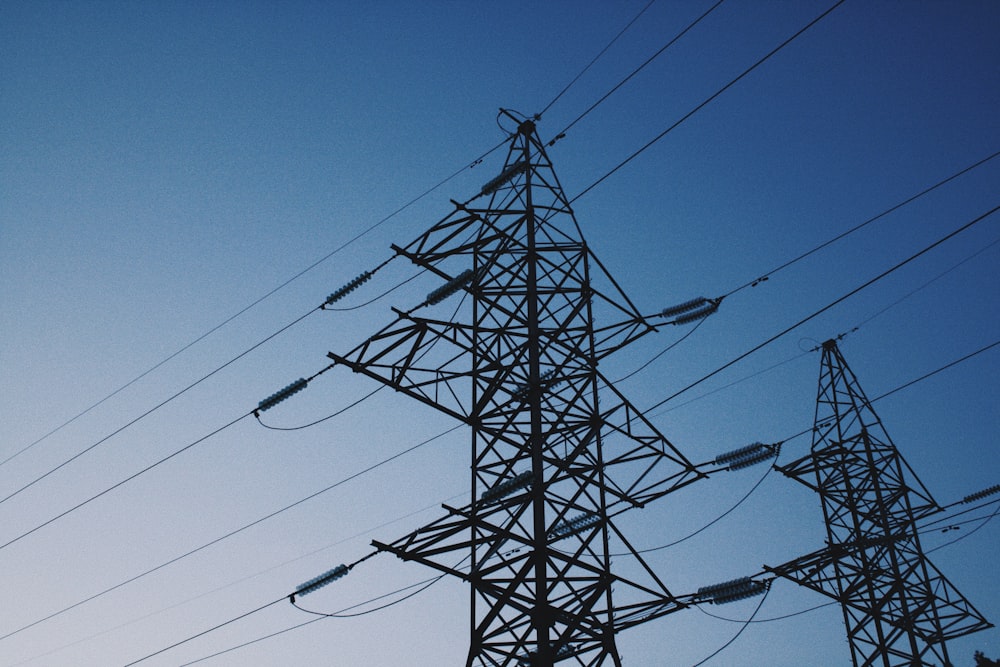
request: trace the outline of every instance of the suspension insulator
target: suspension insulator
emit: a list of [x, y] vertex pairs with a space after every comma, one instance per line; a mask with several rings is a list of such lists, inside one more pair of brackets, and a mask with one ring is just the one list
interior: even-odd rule
[[484, 504], [492, 503], [531, 485], [533, 480], [533, 474], [530, 470], [520, 473], [512, 478], [505, 480], [483, 492], [480, 497], [480, 502]]
[[505, 168], [500, 174], [483, 185], [481, 189], [480, 195], [484, 195], [491, 194], [518, 175], [526, 171], [528, 165], [524, 160], [519, 160]]
[[593, 513], [587, 513], [579, 515], [573, 519], [562, 522], [548, 532], [548, 537], [552, 540], [558, 540], [578, 533], [599, 523], [600, 521], [600, 516]]
[[366, 271], [328, 296], [324, 305], [331, 305], [359, 287], [370, 279], [374, 275], [370, 272]]
[[427, 305], [434, 305], [444, 300], [456, 292], [470, 282], [473, 276], [473, 271], [470, 269], [466, 269], [457, 276], [444, 285], [434, 290], [428, 294], [426, 301]]
[[715, 459], [714, 463], [718, 465], [725, 465], [728, 470], [736, 470], [752, 466], [756, 464], [772, 458], [777, 455], [778, 447], [775, 445], [769, 445], [757, 442], [750, 445], [722, 454]]
[[1000, 492], [1000, 485], [995, 485], [983, 490], [969, 495], [963, 498], [960, 502], [963, 504], [967, 504]]
[[695, 599], [707, 601], [713, 604], [724, 604], [759, 595], [766, 591], [767, 583], [754, 581], [749, 576], [717, 584], [699, 588]]
[[296, 381], [288, 385], [282, 389], [259, 402], [258, 407], [254, 412], [262, 412], [267, 410], [305, 388], [309, 382], [305, 379], [301, 378]]
[[291, 596], [293, 601], [295, 596], [302, 596], [319, 589], [346, 575], [350, 569], [346, 565], [342, 564], [300, 585]]
[[720, 300], [708, 300], [705, 304], [697, 309], [680, 316], [673, 320], [670, 324], [679, 325], [684, 325], [707, 317], [716, 312], [719, 306]]
[[699, 297], [665, 309], [659, 315], [663, 317], [672, 317], [686, 312], [702, 306], [710, 301], [704, 297]]

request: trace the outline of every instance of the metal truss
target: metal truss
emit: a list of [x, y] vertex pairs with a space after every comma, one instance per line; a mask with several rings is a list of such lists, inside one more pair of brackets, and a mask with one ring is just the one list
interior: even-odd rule
[[[533, 122], [525, 119], [512, 137], [504, 170], [469, 201], [455, 204], [455, 211], [397, 253], [441, 279], [441, 287], [410, 312], [397, 310], [395, 321], [345, 355], [330, 352], [329, 358], [469, 425], [472, 438], [472, 497], [463, 508], [446, 507], [448, 515], [391, 543], [374, 542], [380, 550], [460, 578], [471, 585], [471, 637], [467, 665], [621, 665], [614, 635], [627, 627], [685, 608], [689, 603], [672, 594], [613, 523], [616, 513], [648, 503], [706, 476], [682, 455], [597, 369], [601, 359], [653, 330], [599, 263], [583, 239]], [[611, 548], [628, 553], [611, 560]]]
[[841, 603], [854, 666], [910, 667], [925, 665], [950, 665], [945, 640], [992, 627], [930, 562], [922, 550], [915, 521], [941, 509], [900, 455], [833, 340], [824, 343], [811, 454], [778, 470], [811, 488], [820, 495], [828, 537], [828, 547], [767, 571], [829, 596]]

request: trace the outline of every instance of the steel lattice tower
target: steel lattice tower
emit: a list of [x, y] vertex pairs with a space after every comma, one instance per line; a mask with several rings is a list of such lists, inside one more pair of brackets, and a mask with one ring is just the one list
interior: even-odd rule
[[834, 598], [842, 607], [854, 667], [877, 665], [884, 667], [950, 666], [945, 640], [986, 629], [991, 626], [932, 564], [921, 550], [916, 521], [941, 509], [897, 451], [833, 339], [824, 343], [811, 454], [778, 470], [816, 491], [820, 495], [828, 537], [828, 547], [768, 571]]
[[[471, 502], [392, 543], [373, 542], [377, 549], [463, 579], [471, 588], [471, 637], [467, 665], [621, 665], [614, 638], [620, 630], [686, 607], [642, 560], [613, 522], [618, 513], [647, 503], [704, 477], [599, 371], [599, 360], [653, 330], [586, 246], [533, 122], [524, 119], [511, 139], [504, 170], [472, 198], [407, 246], [393, 249], [443, 281], [424, 303], [408, 312], [396, 310], [397, 320], [345, 355], [330, 352], [329, 358], [447, 414], [471, 427]], [[611, 544], [618, 553], [611, 567]]]

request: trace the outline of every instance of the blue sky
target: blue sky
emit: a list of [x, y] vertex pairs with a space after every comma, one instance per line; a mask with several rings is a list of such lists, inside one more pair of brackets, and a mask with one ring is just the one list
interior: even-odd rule
[[[124, 426], [313, 308], [338, 287], [376, 265], [480, 188], [502, 167], [502, 151], [462, 169], [503, 139], [497, 108], [538, 114], [647, 3], [217, 3], [7, 2], [0, 5], [0, 333], [0, 460], [0, 487], [5, 497]], [[1000, 150], [1000, 5], [994, 2], [848, 2], [577, 201], [574, 212], [592, 249], [644, 313], [692, 298], [724, 294]], [[79, 602], [284, 507], [453, 426], [445, 417], [384, 391], [350, 411], [309, 429], [278, 433], [246, 419], [1, 550], [4, 598], [0, 627], [8, 633]], [[299, 583], [436, 517], [439, 503], [468, 492], [468, 434], [460, 429], [405, 457], [66, 613], [0, 641], [0, 665], [124, 665], [287, 594]], [[877, 396], [998, 340], [998, 219], [995, 215], [651, 413], [656, 426], [695, 461], [756, 441], [780, 441], [812, 425], [821, 341], [848, 331], [840, 347], [869, 396]], [[239, 417], [281, 386], [324, 367], [328, 350], [345, 352], [437, 285], [425, 276], [362, 310], [311, 316], [0, 505], [4, 544]], [[659, 402], [999, 204], [1000, 157], [727, 300], [699, 330], [620, 387], [641, 408]], [[562, 185], [572, 199], [823, 11], [832, 3], [728, 1], [565, 134], [549, 151]], [[943, 505], [999, 482], [998, 347], [875, 404], [900, 452]], [[460, 582], [442, 581], [409, 601], [358, 618], [323, 620], [202, 664], [462, 664], [468, 640], [468, 594]], [[823, 546], [819, 499], [791, 481], [772, 473], [739, 509], [697, 537], [649, 558], [675, 593], [749, 574]], [[552, 138], [713, 3], [658, 1], [543, 115], [538, 132]], [[709, 665], [847, 665], [850, 659], [840, 612], [834, 605], [785, 620], [753, 624]], [[736, 503], [766, 471], [755, 468], [701, 483], [623, 520], [637, 547], [661, 546], [703, 526]], [[693, 610], [647, 624], [618, 638], [626, 665], [693, 665], [727, 642], [742, 627]], [[1000, 620], [996, 521], [930, 558], [988, 619]], [[312, 609], [331, 612], [423, 580], [431, 573], [383, 555], [307, 600]], [[150, 665], [179, 665], [311, 619], [285, 602], [145, 662]], [[376, 388], [339, 368], [266, 416], [272, 426], [296, 426], [327, 416]], [[455, 177], [212, 334], [48, 437], [44, 436], [457, 172]], [[609, 377], [625, 375], [686, 333], [669, 326], [606, 362]], [[778, 581], [757, 616], [764, 620], [816, 607], [826, 599]], [[949, 644], [955, 665], [971, 665], [974, 649], [1000, 656], [1000, 632], [992, 630]], [[415, 273], [395, 263], [357, 295], [359, 304]], [[757, 603], [750, 601], [708, 611], [746, 620]], [[925, 535], [928, 550], [974, 529]], [[809, 450], [801, 437], [785, 445], [785, 463]]]

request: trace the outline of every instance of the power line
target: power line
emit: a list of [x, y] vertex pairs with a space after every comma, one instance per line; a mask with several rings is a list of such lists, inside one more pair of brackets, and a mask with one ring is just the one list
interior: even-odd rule
[[[709, 661], [728, 647], [737, 640], [742, 633], [747, 629], [761, 609], [770, 591], [770, 585], [768, 584], [760, 601], [752, 614], [739, 630], [728, 642], [704, 659], [694, 664], [692, 667], [699, 667]], [[700, 605], [696, 605], [700, 610]]]
[[[507, 139], [504, 140], [448, 176], [365, 229], [295, 274], [217, 325], [213, 327], [159, 362], [53, 429], [0, 462], [1, 466], [40, 443], [93, 410], [114, 396], [192, 347], [264, 301], [353, 244], [396, 216], [446, 184], [466, 170], [474, 167], [480, 163], [488, 156], [507, 143]], [[255, 346], [180, 392], [184, 392], [257, 347]], [[141, 419], [162, 406], [162, 404], [155, 407], [135, 420]], [[164, 404], [176, 398], [178, 394], [169, 398]], [[126, 428], [135, 422], [131, 422], [120, 429]], [[115, 435], [117, 431], [107, 437]]]
[[[206, 549], [262, 523], [377, 469], [461, 428], [459, 424], [367, 467], [285, 506], [186, 552], [170, 559], [124, 581], [118, 583], [99, 592], [8, 633], [0, 637], [1, 641], [63, 614], [134, 582]], [[60, 517], [48, 521], [50, 523]], [[179, 454], [181, 450], [173, 455]]]
[[[998, 152], [954, 174], [932, 186], [870, 219], [784, 264], [778, 269], [787, 267], [840, 239], [894, 210], [899, 208], [921, 196], [997, 156]], [[948, 274], [1000, 243], [1000, 237], [966, 257], [886, 306], [861, 321], [848, 331], [852, 333], [873, 320]], [[664, 354], [681, 343], [695, 332], [706, 320], [703, 319], [690, 331], [678, 340], [669, 344], [662, 350], [636, 369], [617, 379], [616, 383], [626, 380], [644, 370]], [[680, 405], [685, 405], [727, 388], [803, 356], [806, 352], [757, 373], [714, 390]], [[729, 296], [748, 286], [752, 286], [768, 279], [777, 270], [773, 270], [757, 279], [729, 292], [721, 298]]]
[[[684, 542], [698, 535], [717, 523], [741, 506], [763, 483], [774, 469], [773, 466], [768, 466], [768, 468], [756, 483], [751, 487], [749, 491], [732, 506], [727, 510], [700, 528], [689, 534], [683, 537], [666, 544], [655, 547], [635, 550], [637, 553], [644, 554], [663, 550]], [[610, 554], [613, 556], [625, 555], [627, 554]]]
[[540, 118], [586, 73], [617, 41], [654, 3], [657, 0], [650, 0], [612, 39], [542, 110], [536, 116]]
[[126, 664], [124, 667], [131, 667], [148, 659], [154, 657], [212, 632], [216, 630], [236, 622], [274, 605], [284, 601], [286, 599], [284, 596], [273, 601], [264, 604], [250, 611], [244, 613], [184, 639], [131, 662]]
[[1000, 206], [996, 206], [985, 213], [966, 223], [948, 234], [866, 282], [831, 302], [720, 367], [676, 392], [647, 409], [648, 412], [657, 408], [739, 362], [802, 325], [810, 321], [878, 281], [980, 222], [999, 210]]
[[[838, 340], [855, 331], [935, 282], [986, 251], [1000, 243], [999, 238], [963, 259], [893, 302], [863, 320], [843, 333], [837, 336]], [[752, 374], [726, 384], [689, 400], [653, 414], [650, 416], [659, 416], [707, 397], [782, 366], [821, 349], [817, 346]], [[637, 370], [633, 374], [646, 367], [662, 354], [681, 342], [683, 338], [669, 346]], [[989, 348], [984, 348], [968, 356], [973, 356]], [[958, 359], [955, 363], [963, 361]]]
[[[721, 5], [724, 0], [718, 0], [717, 2], [678, 33], [656, 52], [578, 116], [551, 140], [548, 145], [552, 146], [555, 142], [564, 137], [570, 129], [618, 90], [648, 65]], [[645, 11], [650, 6], [648, 5], [640, 13]]]
[[122, 480], [55, 516], [1, 545], [0, 550], [4, 549], [26, 537], [64, 517], [112, 491], [122, 486], [136, 478], [199, 444], [232, 426], [253, 413], [251, 412], [246, 413], [164, 457]]
[[995, 158], [1000, 155], [999, 150], [926, 188], [914, 195], [906, 199], [849, 229], [763, 274], [757, 278], [731, 290], [726, 295], [731, 295], [744, 289], [760, 283], [782, 270], [791, 266], [830, 245], [852, 234], [924, 196]]
[[662, 132], [633, 153], [570, 200], [570, 204], [579, 199], [630, 162], [696, 113], [780, 51], [842, 4], [845, 0], [838, 0], [835, 4], [783, 42], [690, 111]]
[[172, 395], [110, 433], [16, 490], [0, 500], [0, 505], [9, 500], [96, 448], [110, 439], [171, 402], [216, 374], [297, 324], [321, 308], [312, 309], [289, 323], [202, 377]]
[[[215, 594], [239, 584], [274, 571], [342, 544], [353, 540], [432, 509], [440, 509], [440, 503], [434, 503], [353, 534], [326, 545], [225, 584], [214, 589], [202, 592], [195, 596], [137, 617], [113, 627], [49, 650], [45, 653], [27, 659], [10, 666], [16, 667], [62, 651], [160, 614], [181, 607], [199, 599]], [[110, 589], [62, 610], [52, 615], [20, 629], [14, 633], [19, 632], [81, 605], [114, 589]], [[113, 587], [118, 588], [156, 570], [150, 570], [135, 578]], [[448, 502], [466, 496], [467, 492], [453, 496], [443, 502]], [[191, 552], [162, 565], [157, 570], [195, 552]], [[227, 535], [216, 542], [226, 539]]]
[[893, 394], [907, 387], [930, 377], [959, 363], [988, 350], [1000, 344], [1000, 340], [998, 340], [946, 365], [922, 376], [908, 383], [879, 396], [872, 401], [875, 401]]
[[396, 590], [345, 608], [330, 614], [324, 614], [310, 611], [295, 605], [300, 610], [312, 614], [316, 614], [316, 618], [309, 620], [228, 648], [200, 658], [191, 662], [184, 663], [179, 667], [187, 667], [224, 654], [232, 652], [245, 647], [329, 618], [344, 618], [356, 616], [362, 614], [345, 614], [349, 611], [418, 586], [424, 586], [420, 590], [397, 601], [366, 613], [377, 611], [407, 599], [422, 592], [445, 576], [441, 575]]
[[[207, 548], [251, 527], [263, 522], [334, 488], [359, 477], [376, 468], [417, 449], [461, 427], [457, 426], [423, 441], [367, 469], [358, 472], [304, 498], [199, 547], [148, 570], [143, 573], [1, 637], [1, 640], [62, 614], [135, 581], [145, 576]], [[689, 539], [719, 521], [745, 502], [761, 485], [773, 468], [769, 469], [753, 487], [731, 508], [702, 528], [687, 536], [669, 544], [640, 551], [642, 553], [664, 549]], [[915, 384], [993, 347], [1000, 344], [999, 340], [991, 344], [881, 395], [871, 400], [873, 403]], [[237, 646], [224, 652], [241, 648], [321, 619], [310, 621]], [[939, 523], [953, 520], [955, 516], [960, 516], [963, 512], [931, 522], [922, 527], [922, 532]], [[779, 620], [811, 611], [833, 603], [823, 605], [785, 616], [757, 621], [764, 622]], [[813, 428], [808, 428], [782, 440], [784, 444], [810, 432]], [[995, 500], [966, 511], [974, 511], [980, 507], [992, 504]], [[741, 622], [721, 617], [715, 617], [726, 621]], [[200, 660], [204, 660], [219, 654], [214, 654]], [[362, 534], [370, 532], [375, 528], [366, 530]], [[996, 512], [985, 520], [995, 516]]]
[[928, 554], [952, 545], [969, 537], [981, 529], [1000, 513], [1000, 504], [990, 515], [984, 517], [980, 517], [976, 519], [972, 519], [962, 522], [956, 525], [972, 522], [978, 520], [983, 522], [973, 529], [950, 541], [926, 551]]

